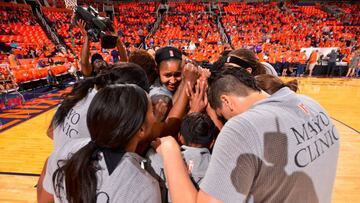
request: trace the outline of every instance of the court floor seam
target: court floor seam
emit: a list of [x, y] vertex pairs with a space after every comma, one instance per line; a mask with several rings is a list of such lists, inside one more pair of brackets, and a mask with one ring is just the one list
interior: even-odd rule
[[345, 123], [333, 117], [330, 118], [344, 125], [357, 133], [360, 134], [360, 131], [359, 131]]
[[39, 177], [40, 175], [41, 174], [32, 173], [28, 173], [12, 172], [0, 172], [0, 175], [9, 175], [20, 176], [24, 176]]

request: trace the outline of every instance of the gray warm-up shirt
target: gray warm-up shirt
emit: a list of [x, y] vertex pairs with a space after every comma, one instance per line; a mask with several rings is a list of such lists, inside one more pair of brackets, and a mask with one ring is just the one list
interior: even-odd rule
[[90, 134], [87, 125], [87, 112], [91, 102], [98, 90], [94, 89], [90, 90], [86, 97], [81, 100], [70, 110], [65, 118], [63, 123], [55, 128], [53, 132], [54, 146], [55, 150], [59, 149], [66, 143], [71, 139], [82, 138], [90, 138]]
[[[120, 162], [113, 172], [109, 175], [102, 153], [100, 153], [101, 158], [100, 159], [99, 164], [101, 168], [97, 173], [98, 186], [97, 191], [97, 202], [108, 202], [112, 203], [123, 202], [136, 202], [141, 203], [145, 202], [152, 203], [157, 203], [161, 202], [160, 191], [158, 181], [156, 180], [146, 171], [142, 167], [144, 159], [137, 154], [126, 152]], [[43, 182], [43, 186], [46, 191], [51, 194], [55, 194], [53, 184], [52, 178], [54, 171], [58, 168], [59, 160], [64, 160], [71, 156], [71, 153], [74, 153], [91, 141], [90, 138], [77, 138], [79, 139], [74, 139], [69, 142], [60, 149], [51, 154], [48, 160], [45, 176]], [[59, 202], [66, 202], [66, 195], [62, 190], [61, 197], [61, 201], [58, 197], [54, 195], [55, 202]]]
[[308, 97], [296, 94], [286, 87], [266, 99], [256, 103], [247, 111], [230, 119], [222, 129], [217, 138], [207, 172], [200, 186], [201, 190], [219, 200], [230, 203], [237, 202], [312, 202], [330, 202], [336, 173], [339, 147], [339, 134], [330, 117], [318, 103]]
[[[188, 169], [188, 172], [195, 186], [199, 185], [204, 177], [210, 161], [211, 156], [210, 151], [206, 148], [198, 148], [181, 145], [181, 149], [183, 157]], [[151, 166], [154, 171], [161, 179], [161, 180], [166, 182], [166, 179], [164, 171], [164, 167], [162, 157], [158, 154], [151, 148], [146, 155]], [[170, 196], [168, 193], [168, 202], [172, 202]]]

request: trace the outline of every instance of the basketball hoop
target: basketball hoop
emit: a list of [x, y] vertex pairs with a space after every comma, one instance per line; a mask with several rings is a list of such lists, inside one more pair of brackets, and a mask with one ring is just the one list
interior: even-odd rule
[[77, 5], [77, 0], [64, 0], [66, 8], [70, 9], [74, 9]]

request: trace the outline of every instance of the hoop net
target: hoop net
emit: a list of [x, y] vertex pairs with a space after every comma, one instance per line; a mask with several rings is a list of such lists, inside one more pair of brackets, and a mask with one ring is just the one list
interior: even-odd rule
[[77, 6], [77, 0], [64, 0], [66, 8], [70, 9], [74, 9], [75, 6]]

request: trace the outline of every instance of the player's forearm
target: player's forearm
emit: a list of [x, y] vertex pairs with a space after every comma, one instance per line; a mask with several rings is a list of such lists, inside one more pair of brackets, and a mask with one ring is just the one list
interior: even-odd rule
[[90, 50], [90, 44], [88, 36], [85, 36], [84, 39], [84, 43], [82, 47], [81, 53], [81, 57], [80, 64], [81, 70], [85, 77], [86, 76], [91, 76], [92, 72], [92, 68], [90, 62], [89, 64]]
[[51, 139], [53, 140], [53, 121], [52, 121], [49, 126], [47, 130], [47, 136]]
[[209, 105], [206, 107], [206, 111], [212, 121], [213, 121], [215, 125], [218, 129], [220, 131], [224, 125], [221, 120], [220, 120], [216, 114], [215, 110], [213, 110]]
[[182, 92], [182, 88], [183, 90], [185, 86], [186, 88], [186, 82], [185, 84], [184, 80], [182, 80], [177, 90], [173, 96], [172, 100], [173, 102], [173, 104], [175, 104], [179, 98]]
[[120, 61], [123, 62], [128, 62], [128, 58], [127, 51], [125, 46], [122, 42], [120, 38], [119, 37], [117, 43], [117, 47], [120, 57]]
[[[186, 107], [188, 103], [188, 97], [186, 94], [186, 90], [185, 85], [181, 84], [180, 85], [177, 91], [178, 95], [178, 96], [174, 104], [167, 117], [167, 120], [172, 118], [176, 118], [181, 119], [185, 114]], [[182, 82], [185, 84], [186, 82], [187, 81]]]

